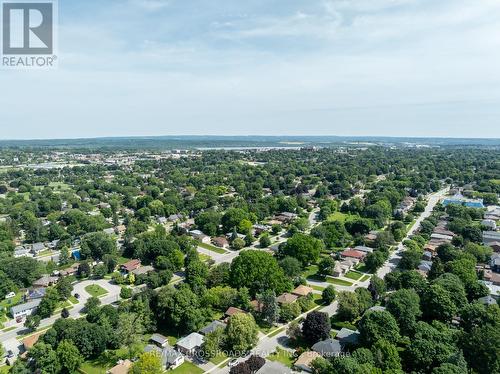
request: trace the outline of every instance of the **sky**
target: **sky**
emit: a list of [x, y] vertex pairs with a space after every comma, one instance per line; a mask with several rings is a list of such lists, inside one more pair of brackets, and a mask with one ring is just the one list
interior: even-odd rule
[[0, 70], [0, 139], [67, 138], [115, 136], [186, 135], [301, 135], [469, 137], [500, 138], [500, 0], [120, 0], [59, 0], [58, 45], [58, 68], [54, 70]]

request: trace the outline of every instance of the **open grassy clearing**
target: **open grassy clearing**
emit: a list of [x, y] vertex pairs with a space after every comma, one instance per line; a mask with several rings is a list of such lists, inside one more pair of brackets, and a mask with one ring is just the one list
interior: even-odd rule
[[272, 361], [276, 361], [281, 363], [290, 368], [292, 367], [295, 360], [293, 353], [283, 349], [277, 347], [275, 352], [270, 354], [267, 358], [268, 359]]
[[101, 297], [107, 294], [107, 291], [103, 288], [100, 286], [96, 284], [92, 284], [85, 287], [85, 291], [89, 293], [91, 296], [96, 297]]
[[208, 244], [199, 242], [198, 245], [199, 246], [203, 248], [220, 254], [224, 254], [228, 252], [227, 251], [221, 248]]
[[363, 277], [363, 274], [355, 271], [350, 270], [352, 271], [350, 271], [343, 276], [345, 277], [354, 280], [358, 280]]
[[352, 286], [353, 283], [343, 280], [335, 278], [329, 277], [327, 277], [326, 280], [326, 282], [336, 285], [343, 286]]

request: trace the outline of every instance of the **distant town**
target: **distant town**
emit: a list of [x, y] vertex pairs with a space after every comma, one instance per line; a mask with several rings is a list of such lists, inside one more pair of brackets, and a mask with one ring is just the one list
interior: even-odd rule
[[146, 373], [199, 374], [350, 373], [500, 373], [500, 202], [500, 150], [494, 141], [399, 139], [308, 139], [221, 139], [200, 143], [200, 138], [175, 140], [153, 139], [130, 147], [131, 139], [56, 141], [52, 146], [41, 141], [4, 142], [0, 149], [0, 373]]

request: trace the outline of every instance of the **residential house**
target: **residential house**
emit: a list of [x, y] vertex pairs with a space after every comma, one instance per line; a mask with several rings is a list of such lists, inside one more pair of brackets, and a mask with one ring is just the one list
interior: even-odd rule
[[485, 245], [489, 245], [492, 243], [496, 242], [500, 242], [500, 232], [492, 231], [483, 231], [483, 242]]
[[487, 296], [482, 297], [478, 299], [478, 302], [485, 305], [492, 305], [497, 304], [497, 300], [492, 296], [491, 295], [487, 295]]
[[154, 333], [149, 340], [151, 342], [161, 348], [166, 347], [168, 344], [168, 339], [164, 336], [158, 333]]
[[291, 304], [297, 301], [298, 297], [298, 296], [291, 293], [283, 293], [276, 298], [276, 301], [281, 305], [287, 304]]
[[321, 357], [321, 354], [317, 352], [313, 351], [306, 351], [301, 354], [297, 359], [294, 364], [294, 368], [298, 371], [303, 371], [311, 373], [313, 372], [313, 369], [311, 363], [317, 358]]
[[488, 229], [492, 231], [496, 231], [497, 228], [496, 221], [491, 219], [484, 219], [481, 221], [481, 225], [487, 227]]
[[166, 368], [164, 369], [168, 369], [172, 370], [184, 363], [185, 359], [182, 353], [170, 347], [166, 347], [162, 349], [161, 354], [161, 356], [162, 366]]
[[492, 271], [496, 272], [500, 272], [500, 253], [496, 253], [492, 254], [490, 261], [490, 266]]
[[131, 271], [135, 276], [137, 276], [149, 273], [150, 272], [154, 271], [154, 267], [149, 265], [145, 265], [147, 266], [142, 266]]
[[201, 242], [206, 244], [210, 244], [211, 240], [209, 236], [205, 235], [204, 233], [199, 230], [191, 230], [190, 232], [189, 230], [189, 235], [193, 237], [195, 239]]
[[432, 239], [447, 242], [451, 242], [451, 241], [453, 238], [453, 236], [449, 235], [445, 235], [437, 233], [432, 233], [430, 237]]
[[115, 234], [115, 229], [113, 228], [105, 228], [107, 229], [103, 229], [103, 232], [108, 235], [112, 235]]
[[126, 230], [126, 226], [124, 225], [119, 225], [115, 227], [117, 228], [116, 229], [115, 231], [120, 235], [121, 235], [125, 234]]
[[226, 311], [224, 315], [225, 315], [225, 319], [227, 319], [236, 314], [241, 313], [247, 313], [243, 310], [235, 307], [229, 307]]
[[182, 353], [186, 355], [192, 356], [199, 350], [202, 345], [204, 341], [204, 336], [196, 332], [194, 332], [177, 341], [176, 346], [178, 350]]
[[157, 218], [157, 222], [162, 225], [165, 225], [168, 221], [168, 219], [166, 217], [162, 216]]
[[54, 276], [45, 275], [40, 278], [36, 280], [32, 283], [32, 286], [36, 288], [39, 287], [48, 287], [53, 285], [56, 284], [59, 278], [55, 276]]
[[47, 288], [43, 287], [38, 287], [40, 288], [36, 288], [28, 290], [26, 294], [28, 300], [41, 299], [45, 296]]
[[41, 301], [41, 299], [36, 299], [22, 304], [16, 305], [10, 308], [10, 313], [13, 318], [22, 317], [30, 315], [36, 310]]
[[295, 288], [292, 292], [292, 294], [297, 296], [298, 297], [306, 296], [313, 292], [313, 288], [303, 285], [299, 285], [299, 286]]
[[225, 329], [227, 325], [221, 321], [215, 320], [213, 321], [201, 329], [199, 331], [200, 334], [205, 335], [215, 331], [220, 328]]
[[341, 258], [344, 259], [354, 259], [359, 261], [363, 261], [367, 254], [364, 252], [359, 251], [351, 249], [347, 249], [340, 253]]
[[141, 260], [137, 259], [133, 259], [121, 265], [120, 268], [121, 272], [127, 274], [141, 267]]
[[488, 289], [490, 295], [496, 299], [500, 298], [500, 286], [492, 284], [494, 283], [490, 281], [483, 281], [485, 280], [479, 282], [483, 283]]
[[487, 245], [492, 248], [492, 250], [496, 253], [500, 253], [500, 241], [493, 241], [495, 242], [491, 242]]
[[70, 266], [70, 267], [63, 270], [60, 270], [60, 275], [63, 276], [69, 276], [74, 275], [77, 273], [79, 265], [80, 264], [76, 263]]
[[59, 242], [59, 241], [60, 240], [56, 239], [52, 241], [50, 241], [47, 245], [47, 247], [50, 249], [55, 249], [57, 246]]
[[253, 225], [254, 235], [257, 236], [261, 235], [262, 233], [270, 231], [271, 227], [267, 225], [258, 224], [254, 224], [256, 225]]
[[373, 230], [364, 236], [364, 240], [372, 242], [376, 240], [378, 235], [378, 232]]
[[422, 273], [422, 274], [426, 276], [431, 269], [432, 265], [432, 261], [430, 261], [422, 260], [419, 265], [418, 267], [418, 271]]
[[14, 251], [14, 256], [15, 258], [22, 257], [30, 257], [31, 255], [31, 254], [30, 250], [20, 246], [21, 247], [16, 247]]
[[367, 311], [367, 312], [370, 311], [385, 311], [386, 309], [386, 307], [378, 305], [377, 305], [370, 307]]
[[31, 245], [31, 254], [32, 252], [35, 256], [39, 254], [46, 249], [45, 245], [43, 243], [39, 242]]
[[171, 215], [167, 218], [169, 222], [175, 222], [183, 219], [183, 215], [181, 214], [173, 214]]
[[279, 362], [266, 360], [266, 363], [259, 369], [254, 373], [257, 374], [287, 374], [291, 373], [291, 369]]
[[358, 331], [354, 331], [346, 328], [342, 328], [337, 334], [335, 338], [340, 341], [342, 347], [350, 346], [354, 346], [358, 345], [360, 333]]
[[433, 257], [433, 253], [430, 251], [424, 251], [423, 254], [422, 259], [427, 261], [431, 261]]
[[124, 360], [119, 360], [117, 364], [106, 372], [108, 374], [128, 374], [132, 367], [133, 362], [128, 359]]
[[374, 249], [370, 247], [364, 246], [359, 245], [359, 246], [354, 247], [353, 250], [354, 250], [366, 253], [366, 254], [371, 253], [375, 250]]
[[342, 347], [339, 340], [330, 338], [316, 343], [311, 347], [313, 351], [317, 352], [325, 358], [329, 358], [338, 357], [342, 352]]
[[226, 249], [227, 248], [229, 248], [229, 241], [224, 237], [214, 237], [216, 238], [212, 238], [212, 242], [215, 246]]

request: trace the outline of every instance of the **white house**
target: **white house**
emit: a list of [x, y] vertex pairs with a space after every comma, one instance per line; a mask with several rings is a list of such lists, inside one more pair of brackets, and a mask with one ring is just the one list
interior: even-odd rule
[[176, 346], [179, 351], [187, 355], [194, 355], [196, 352], [202, 345], [204, 341], [204, 336], [198, 333], [194, 332], [177, 341]]
[[12, 307], [11, 306], [10, 312], [13, 318], [21, 317], [30, 315], [36, 310], [39, 305], [41, 301], [41, 299], [36, 299], [26, 303], [17, 305]]

